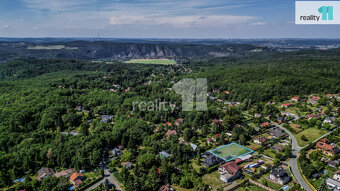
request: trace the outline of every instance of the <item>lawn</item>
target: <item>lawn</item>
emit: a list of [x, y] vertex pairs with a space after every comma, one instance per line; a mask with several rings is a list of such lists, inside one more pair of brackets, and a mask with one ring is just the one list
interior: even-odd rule
[[171, 185], [171, 188], [175, 189], [177, 191], [191, 191], [194, 189], [189, 189], [183, 188], [177, 185], [173, 185], [175, 184]]
[[219, 179], [220, 175], [218, 172], [219, 171], [214, 171], [214, 172], [206, 174], [202, 177], [202, 181], [206, 184], [212, 187], [214, 191], [215, 190], [216, 190], [221, 187], [225, 187], [229, 185], [228, 183], [223, 183], [223, 181]]
[[[307, 145], [321, 136], [327, 133], [327, 131], [322, 129], [314, 128], [309, 128], [299, 133], [294, 135], [297, 140], [299, 146], [303, 146], [302, 147]], [[308, 140], [309, 141], [304, 141], [300, 138], [304, 135]]]
[[165, 59], [133, 59], [128, 61], [124, 62], [127, 63], [146, 64], [153, 64], [168, 65], [172, 65], [177, 63], [173, 60]]

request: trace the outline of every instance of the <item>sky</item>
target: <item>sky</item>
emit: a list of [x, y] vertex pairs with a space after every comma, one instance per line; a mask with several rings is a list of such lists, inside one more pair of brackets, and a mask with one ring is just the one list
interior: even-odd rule
[[295, 1], [290, 0], [168, 0], [0, 0], [0, 37], [95, 37], [99, 36], [103, 38], [221, 38], [229, 39], [234, 38], [340, 38], [340, 25], [298, 25], [294, 24]]

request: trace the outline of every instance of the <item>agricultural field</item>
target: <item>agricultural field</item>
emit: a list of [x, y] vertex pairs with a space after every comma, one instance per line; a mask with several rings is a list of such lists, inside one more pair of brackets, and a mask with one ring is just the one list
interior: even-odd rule
[[147, 64], [164, 65], [171, 65], [176, 64], [176, 61], [167, 59], [133, 59], [128, 61], [124, 62], [127, 63], [143, 64]]

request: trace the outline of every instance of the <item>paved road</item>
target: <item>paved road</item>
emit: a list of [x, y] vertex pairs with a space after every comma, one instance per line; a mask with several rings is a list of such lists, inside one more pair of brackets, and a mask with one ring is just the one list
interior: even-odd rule
[[101, 184], [103, 183], [104, 184], [106, 179], [108, 180], [109, 184], [111, 184], [115, 185], [115, 186], [118, 191], [122, 191], [121, 186], [120, 188], [120, 183], [118, 181], [112, 174], [107, 167], [104, 167], [104, 178], [100, 181], [90, 187], [85, 190], [88, 191], [89, 191], [97, 187]]
[[277, 126], [281, 128], [289, 135], [292, 145], [292, 155], [289, 161], [289, 162], [291, 169], [292, 172], [298, 183], [307, 191], [313, 191], [313, 190], [307, 183], [303, 177], [300, 173], [298, 166], [298, 154], [302, 148], [298, 146], [297, 141], [293, 134], [291, 132], [284, 128], [280, 125]]

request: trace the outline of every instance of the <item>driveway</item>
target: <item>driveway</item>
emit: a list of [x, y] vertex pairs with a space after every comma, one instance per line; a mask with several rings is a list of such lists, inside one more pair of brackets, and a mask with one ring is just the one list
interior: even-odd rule
[[97, 187], [101, 184], [104, 184], [106, 179], [108, 180], [109, 184], [114, 185], [115, 185], [116, 189], [119, 191], [124, 191], [121, 188], [119, 181], [114, 177], [112, 173], [111, 174], [109, 170], [105, 165], [104, 170], [104, 178], [100, 181], [90, 187], [85, 190], [88, 191], [89, 191]]

